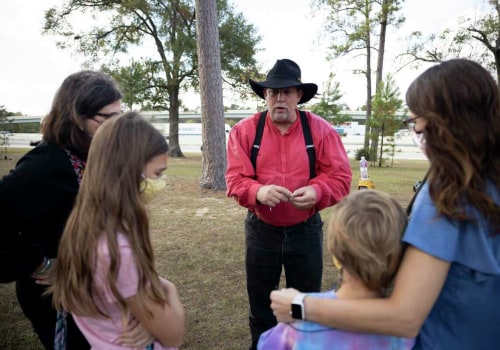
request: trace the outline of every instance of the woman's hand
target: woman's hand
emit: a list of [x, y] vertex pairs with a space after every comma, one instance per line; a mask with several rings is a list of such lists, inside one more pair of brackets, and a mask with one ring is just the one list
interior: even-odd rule
[[117, 341], [118, 345], [129, 347], [136, 349], [144, 349], [150, 344], [154, 342], [155, 338], [138, 320], [132, 319], [128, 325], [126, 331], [121, 334]]
[[57, 261], [57, 259], [47, 259], [44, 263], [42, 267], [38, 268], [32, 275], [32, 278], [35, 279], [35, 283], [37, 284], [44, 285], [52, 285], [55, 279], [55, 265]]
[[271, 300], [271, 307], [275, 316], [279, 322], [289, 323], [295, 321], [291, 316], [291, 305], [294, 298], [299, 292], [296, 289], [290, 288], [272, 291], [270, 296]]

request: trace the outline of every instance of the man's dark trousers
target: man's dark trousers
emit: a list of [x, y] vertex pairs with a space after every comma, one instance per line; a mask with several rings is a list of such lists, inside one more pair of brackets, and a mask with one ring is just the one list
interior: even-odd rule
[[255, 350], [260, 335], [278, 323], [270, 307], [270, 291], [278, 289], [283, 266], [285, 270], [286, 287], [297, 289], [302, 292], [320, 292], [323, 266], [323, 223], [319, 214], [315, 214], [304, 222], [293, 226], [279, 227], [269, 225], [258, 219], [256, 215], [249, 212], [245, 221], [246, 255], [245, 259], [247, 280], [247, 288], [250, 307], [249, 322], [252, 339], [251, 350]]

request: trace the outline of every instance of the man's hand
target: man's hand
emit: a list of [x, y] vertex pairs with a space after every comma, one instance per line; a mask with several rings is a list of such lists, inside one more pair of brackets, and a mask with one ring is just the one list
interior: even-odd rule
[[316, 202], [317, 198], [316, 196], [316, 192], [312, 186], [306, 186], [298, 189], [293, 192], [290, 198], [290, 202], [295, 208], [300, 209], [308, 209], [314, 206]]
[[290, 288], [272, 291], [270, 295], [271, 301], [271, 307], [275, 316], [279, 322], [289, 323], [295, 321], [291, 316], [291, 305], [294, 298], [299, 292], [296, 289]]
[[273, 185], [265, 185], [258, 190], [256, 195], [257, 199], [261, 204], [266, 205], [272, 208], [282, 202], [288, 202], [292, 194], [287, 188], [281, 186]]

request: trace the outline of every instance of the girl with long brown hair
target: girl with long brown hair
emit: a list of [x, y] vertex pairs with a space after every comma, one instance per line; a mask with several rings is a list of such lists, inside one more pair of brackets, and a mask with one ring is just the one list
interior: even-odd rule
[[[171, 282], [160, 277], [155, 269], [153, 249], [149, 233], [149, 224], [146, 203], [152, 192], [161, 190], [165, 185], [163, 173], [166, 169], [168, 146], [163, 136], [148, 122], [135, 112], [128, 112], [121, 116], [110, 118], [96, 133], [90, 149], [87, 166], [75, 206], [69, 218], [60, 242], [55, 283], [50, 289], [56, 308], [71, 313], [77, 324], [94, 349], [126, 349], [132, 347], [122, 337], [133, 324], [139, 322], [155, 339], [154, 348], [180, 347], [184, 336], [184, 312], [175, 287]], [[137, 346], [137, 339], [132, 343]]]

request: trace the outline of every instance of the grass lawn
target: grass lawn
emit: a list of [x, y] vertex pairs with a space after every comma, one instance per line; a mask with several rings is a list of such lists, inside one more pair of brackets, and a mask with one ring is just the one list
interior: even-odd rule
[[[245, 282], [244, 259], [244, 232], [243, 221], [247, 210], [238, 206], [233, 200], [226, 198], [225, 193], [200, 190], [198, 184], [201, 172], [201, 155], [187, 154], [185, 159], [170, 158], [167, 173], [167, 189], [151, 203], [151, 218], [152, 236], [159, 274], [175, 282], [185, 307], [187, 318], [187, 335], [182, 349], [196, 350], [211, 349], [247, 349], [250, 342], [247, 313], [248, 308]], [[24, 318], [16, 302], [13, 284], [0, 284], [0, 349], [42, 349], [29, 324]], [[410, 160], [395, 161], [393, 167], [369, 167], [369, 174], [376, 187], [392, 195], [405, 207], [413, 194], [412, 186], [423, 177], [428, 165], [428, 161]], [[324, 257], [323, 289], [330, 289], [335, 281], [336, 272], [326, 251]], [[23, 153], [23, 150], [10, 150], [11, 160], [5, 160], [2, 153], [0, 161], [0, 176], [8, 172]], [[353, 172], [352, 191], [356, 190], [359, 174], [358, 161], [351, 161]], [[324, 221], [328, 221], [330, 209], [326, 209], [321, 213]]]

